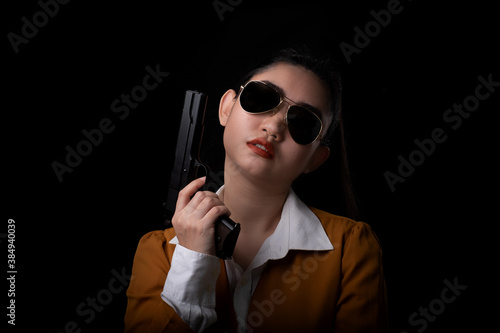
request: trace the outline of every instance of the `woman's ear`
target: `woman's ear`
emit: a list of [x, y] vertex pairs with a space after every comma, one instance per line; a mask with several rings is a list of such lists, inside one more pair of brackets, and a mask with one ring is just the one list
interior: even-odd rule
[[308, 166], [304, 169], [303, 173], [309, 173], [315, 170], [325, 162], [328, 158], [330, 154], [330, 150], [327, 146], [323, 145], [320, 145], [313, 154], [309, 162]]
[[225, 127], [226, 125], [233, 106], [235, 102], [236, 93], [233, 89], [229, 89], [221, 98], [219, 106], [219, 120], [221, 125]]

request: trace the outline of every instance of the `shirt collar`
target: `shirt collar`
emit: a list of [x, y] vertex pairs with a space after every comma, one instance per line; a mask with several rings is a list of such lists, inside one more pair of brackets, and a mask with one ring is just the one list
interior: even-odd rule
[[280, 224], [282, 221], [284, 225], [289, 225], [289, 250], [309, 250], [314, 251], [329, 250], [333, 250], [333, 246], [323, 227], [322, 223], [319, 219], [297, 196], [293, 190], [290, 190], [290, 193], [285, 203]]
[[[262, 254], [267, 254], [261, 258], [264, 262], [270, 259], [281, 259], [287, 254], [289, 250], [299, 250], [316, 251], [333, 250], [334, 248], [321, 223], [317, 216], [300, 200], [291, 188], [283, 207], [281, 218], [273, 234], [266, 239], [258, 253], [258, 258]], [[168, 243], [173, 244], [178, 244], [178, 240], [176, 236]], [[215, 193], [220, 194], [224, 187], [224, 185]]]

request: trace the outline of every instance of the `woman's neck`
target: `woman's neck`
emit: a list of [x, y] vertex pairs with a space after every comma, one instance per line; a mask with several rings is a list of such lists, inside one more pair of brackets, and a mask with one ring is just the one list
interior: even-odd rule
[[263, 235], [270, 235], [276, 227], [280, 219], [283, 206], [286, 199], [290, 191], [290, 187], [285, 186], [281, 188], [275, 185], [269, 187], [240, 175], [232, 177], [231, 172], [225, 172], [225, 185], [220, 197], [231, 213], [231, 219], [241, 224], [242, 228], [241, 232], [246, 234]]

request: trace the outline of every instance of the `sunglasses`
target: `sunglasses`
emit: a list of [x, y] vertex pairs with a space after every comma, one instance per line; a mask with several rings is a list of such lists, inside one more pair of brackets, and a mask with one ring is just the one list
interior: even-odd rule
[[297, 105], [291, 105], [290, 102], [297, 104], [281, 94], [271, 86], [261, 81], [251, 81], [240, 87], [240, 105], [245, 112], [252, 114], [262, 114], [277, 110], [283, 102], [288, 104], [288, 108], [285, 114], [284, 119], [293, 140], [297, 143], [303, 145], [307, 145], [312, 143], [317, 140], [320, 136], [323, 126], [322, 122], [318, 115], [305, 107]]

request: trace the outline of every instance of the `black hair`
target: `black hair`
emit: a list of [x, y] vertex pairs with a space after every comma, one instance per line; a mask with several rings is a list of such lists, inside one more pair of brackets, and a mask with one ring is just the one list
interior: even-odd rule
[[344, 127], [342, 119], [341, 101], [342, 95], [342, 85], [340, 73], [336, 64], [332, 57], [314, 54], [309, 48], [302, 46], [298, 48], [288, 48], [281, 50], [276, 54], [263, 60], [255, 67], [246, 74], [238, 83], [237, 90], [254, 76], [262, 72], [279, 63], [285, 63], [293, 65], [301, 66], [315, 74], [325, 85], [330, 95], [330, 109], [329, 111], [332, 121], [321, 143], [327, 145], [338, 150], [338, 168], [340, 171], [340, 182], [343, 192], [343, 198], [345, 205], [345, 215], [352, 218], [358, 218], [358, 207], [351, 180], [350, 172], [348, 163], [344, 133]]
[[238, 87], [245, 84], [254, 76], [279, 63], [285, 63], [304, 67], [312, 72], [325, 84], [330, 95], [330, 107], [329, 114], [333, 119], [322, 141], [323, 144], [330, 145], [333, 133], [339, 124], [339, 120], [341, 112], [341, 103], [342, 87], [340, 75], [335, 63], [331, 57], [322, 57], [314, 55], [311, 50], [304, 46], [300, 48], [289, 48], [280, 50], [278, 53], [266, 59], [262, 60], [260, 64], [255, 68], [247, 73], [239, 83]]

